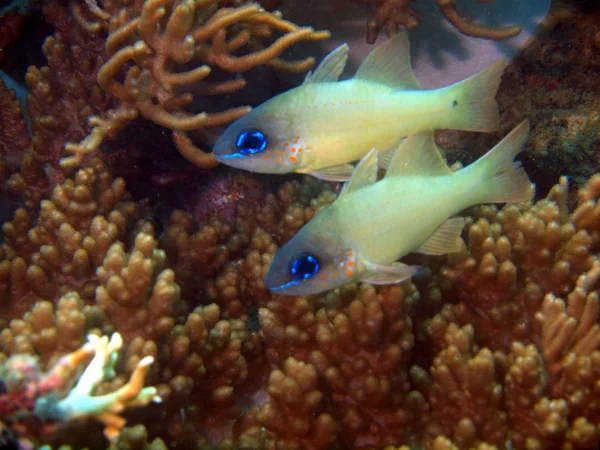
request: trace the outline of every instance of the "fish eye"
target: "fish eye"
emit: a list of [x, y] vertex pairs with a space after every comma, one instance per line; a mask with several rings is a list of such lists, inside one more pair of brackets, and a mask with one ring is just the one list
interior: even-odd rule
[[316, 257], [310, 255], [305, 255], [295, 259], [292, 263], [290, 270], [291, 276], [292, 274], [296, 280], [308, 279], [315, 275], [319, 271], [320, 265]]
[[236, 145], [237, 149], [241, 154], [245, 155], [249, 155], [259, 153], [265, 150], [267, 143], [267, 139], [265, 135], [261, 131], [257, 130], [247, 130], [239, 133], [239, 134], [236, 140]]

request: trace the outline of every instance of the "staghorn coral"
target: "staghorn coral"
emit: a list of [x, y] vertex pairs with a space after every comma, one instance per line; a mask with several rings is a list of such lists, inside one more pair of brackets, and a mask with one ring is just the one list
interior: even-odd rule
[[[258, 66], [265, 65], [282, 70], [302, 72], [313, 66], [314, 57], [292, 63], [277, 58], [283, 51], [301, 40], [319, 40], [329, 36], [329, 32], [316, 32], [310, 27], [300, 27], [282, 19], [278, 13], [270, 13], [253, 4], [236, 7], [220, 7], [216, 1], [203, 2], [185, 1], [148, 0], [144, 4], [139, 16], [133, 17], [130, 11], [124, 10], [111, 20], [106, 49], [109, 59], [98, 73], [98, 83], [113, 98], [118, 100], [119, 106], [89, 120], [93, 131], [79, 144], [69, 144], [66, 148], [72, 155], [61, 160], [62, 167], [73, 167], [80, 163], [84, 156], [97, 149], [105, 139], [112, 139], [139, 115], [174, 132], [174, 141], [181, 154], [199, 167], [210, 168], [218, 165], [213, 156], [195, 147], [185, 132], [229, 123], [249, 111], [249, 107], [236, 107], [217, 113], [192, 113], [185, 110], [197, 93], [205, 96], [228, 94], [244, 87], [247, 82], [241, 77], [207, 83], [206, 79], [216, 69], [227, 73], [240, 74]], [[272, 35], [275, 30], [284, 34], [266, 48], [261, 42]], [[236, 52], [242, 48], [250, 49], [248, 54], [237, 56]], [[121, 83], [119, 76], [123, 71], [126, 75]]]
[[[423, 14], [410, 4], [415, 0], [368, 0], [369, 3], [375, 4], [375, 13], [367, 22], [366, 41], [371, 44], [375, 42], [380, 31], [384, 29], [391, 33], [395, 33], [399, 27], [414, 29], [423, 19]], [[438, 6], [447, 20], [462, 33], [469, 36], [498, 40], [505, 39], [515, 36], [521, 32], [521, 28], [517, 26], [510, 26], [498, 28], [488, 27], [474, 22], [459, 14], [457, 10], [457, 0], [435, 0]]]

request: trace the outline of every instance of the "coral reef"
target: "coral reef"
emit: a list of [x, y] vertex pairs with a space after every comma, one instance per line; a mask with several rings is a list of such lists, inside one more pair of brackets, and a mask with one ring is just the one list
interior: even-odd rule
[[[411, 263], [426, 265], [428, 274], [397, 286], [349, 285], [330, 293], [308, 297], [283, 297], [268, 292], [263, 281], [275, 251], [336, 197], [339, 186], [310, 178], [269, 177], [220, 169], [182, 171], [179, 163], [163, 155], [173, 149], [171, 131], [181, 151], [207, 169], [211, 156], [195, 148], [187, 123], [204, 132], [212, 119], [224, 123], [241, 111], [228, 94], [244, 84], [240, 74], [249, 67], [306, 69], [313, 62], [283, 63], [281, 52], [297, 41], [324, 36], [243, 2], [203, 0], [192, 2], [68, 2], [49, 0], [40, 7], [44, 18], [55, 29], [42, 48], [49, 66], [27, 69], [28, 102], [26, 108], [0, 83], [0, 174], [3, 224], [0, 256], [0, 443], [7, 448], [300, 449], [587, 449], [600, 447], [600, 319], [600, 175], [595, 175], [598, 151], [596, 80], [597, 13], [563, 17], [545, 39], [533, 43], [508, 70], [499, 94], [503, 131], [528, 113], [536, 129], [528, 142], [524, 165], [534, 169], [540, 200], [533, 204], [476, 207], [464, 212], [467, 224], [460, 252], [444, 257], [411, 256]], [[444, 131], [437, 138], [465, 163], [496, 138]], [[61, 167], [66, 142], [90, 142], [97, 142]], [[206, 88], [219, 95], [204, 105]], [[566, 64], [579, 69], [565, 78]]]

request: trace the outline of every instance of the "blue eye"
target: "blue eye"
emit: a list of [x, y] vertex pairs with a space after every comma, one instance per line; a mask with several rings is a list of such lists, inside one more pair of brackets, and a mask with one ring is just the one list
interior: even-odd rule
[[253, 130], [251, 131], [242, 131], [238, 136], [236, 140], [236, 146], [239, 152], [244, 155], [250, 155], [258, 153], [264, 151], [267, 145], [267, 140], [265, 135], [261, 132], [257, 130]]
[[318, 272], [320, 267], [318, 260], [314, 256], [310, 255], [305, 255], [294, 260], [290, 268], [290, 273], [297, 279], [306, 279], [310, 278]]

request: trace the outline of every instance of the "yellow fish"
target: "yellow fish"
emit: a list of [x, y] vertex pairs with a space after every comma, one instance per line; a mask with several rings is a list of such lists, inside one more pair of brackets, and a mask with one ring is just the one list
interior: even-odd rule
[[410, 63], [409, 43], [405, 32], [390, 39], [370, 53], [360, 66], [353, 79], [338, 82], [348, 56], [348, 46], [344, 44], [331, 52], [312, 73], [308, 74], [303, 84], [268, 100], [229, 126], [214, 145], [213, 152], [221, 163], [234, 167], [261, 173], [307, 173], [319, 178], [331, 181], [347, 180], [355, 167], [350, 162], [358, 161], [373, 148], [380, 150], [382, 164], [389, 163], [394, 149], [405, 136], [423, 131], [439, 129], [455, 129], [475, 131], [493, 131], [499, 126], [498, 107], [494, 99], [506, 64], [502, 59], [477, 75], [445, 88], [424, 91], [414, 76]]
[[454, 173], [450, 170], [436, 146], [431, 131], [412, 135], [402, 142], [394, 154], [385, 177], [376, 183], [378, 155], [373, 149], [360, 162], [336, 201], [317, 215], [275, 254], [265, 281], [266, 286], [271, 290], [285, 295], [305, 295], [323, 292], [353, 281], [362, 281], [374, 284], [389, 284], [398, 283], [416, 274], [420, 268], [395, 262], [410, 252], [436, 255], [457, 252], [465, 219], [451, 216], [470, 206], [482, 203], [496, 203], [530, 201], [534, 194], [534, 187], [519, 162], [512, 162], [515, 155], [519, 153], [528, 135], [529, 125], [525, 120], [488, 153], [471, 165]]

